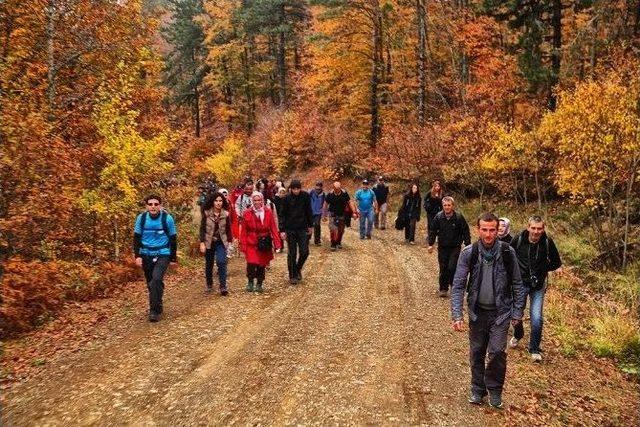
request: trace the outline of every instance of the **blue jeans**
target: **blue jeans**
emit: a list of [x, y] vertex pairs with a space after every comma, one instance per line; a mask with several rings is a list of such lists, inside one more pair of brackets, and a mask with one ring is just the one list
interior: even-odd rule
[[360, 211], [359, 226], [360, 238], [364, 238], [366, 236], [371, 236], [374, 220], [374, 213], [373, 209], [368, 211]]
[[220, 290], [227, 290], [227, 251], [225, 246], [221, 241], [212, 242], [212, 247], [206, 250], [205, 257], [205, 275], [207, 288], [211, 289], [213, 286], [213, 272], [214, 260], [218, 267], [218, 274], [220, 285]]
[[[539, 289], [528, 289], [528, 294], [530, 302], [530, 318], [531, 326], [530, 343], [528, 349], [530, 353], [540, 353], [541, 349], [540, 346], [542, 338], [543, 324], [543, 314], [542, 316], [545, 291], [545, 286]], [[521, 321], [514, 329], [514, 337], [517, 339], [522, 339], [524, 335], [524, 329]]]

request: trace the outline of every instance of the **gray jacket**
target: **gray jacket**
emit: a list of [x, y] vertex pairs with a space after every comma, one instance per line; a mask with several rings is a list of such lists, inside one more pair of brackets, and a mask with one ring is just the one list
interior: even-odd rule
[[[526, 291], [523, 284], [514, 249], [502, 242], [496, 241], [496, 244], [505, 245], [500, 248], [498, 257], [493, 265], [494, 292], [498, 314], [495, 324], [500, 324], [508, 319], [522, 319], [526, 296]], [[467, 278], [469, 274], [472, 250], [473, 244], [480, 244], [476, 242], [471, 245], [466, 246], [462, 251], [459, 257], [451, 292], [451, 305], [452, 319], [457, 320], [463, 319], [463, 302], [467, 284]], [[481, 256], [479, 256], [470, 281], [471, 285], [467, 297], [468, 308], [470, 321], [475, 321], [477, 317], [475, 310], [482, 277], [481, 272]], [[512, 257], [511, 268], [512, 286], [508, 286], [508, 276], [502, 258], [506, 250]]]

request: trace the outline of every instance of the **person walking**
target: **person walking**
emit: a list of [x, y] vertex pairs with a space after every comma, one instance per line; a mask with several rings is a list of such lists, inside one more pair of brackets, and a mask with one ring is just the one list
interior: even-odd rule
[[282, 202], [282, 211], [279, 217], [281, 236], [284, 241], [286, 239], [288, 251], [288, 266], [289, 280], [291, 284], [296, 284], [302, 281], [302, 269], [309, 254], [309, 241], [313, 228], [313, 217], [311, 203], [311, 199], [308, 193], [302, 190], [302, 185], [300, 180], [295, 179], [291, 181], [289, 188], [290, 192], [287, 194]]
[[[519, 266], [521, 271], [526, 292], [529, 298], [531, 329], [528, 351], [533, 362], [542, 362], [542, 352], [541, 345], [543, 329], [543, 309], [548, 273], [554, 271], [558, 271], [562, 265], [559, 253], [553, 240], [546, 234], [544, 221], [542, 217], [535, 215], [529, 218], [528, 227], [520, 233], [511, 241], [511, 245], [515, 250]], [[524, 328], [522, 324], [514, 326], [514, 335], [509, 344], [511, 348], [517, 347], [520, 341], [524, 336]]]
[[245, 210], [251, 208], [252, 204], [252, 195], [254, 191], [254, 186], [253, 181], [249, 180], [244, 183], [243, 193], [237, 197], [235, 204], [235, 208], [237, 216], [240, 220], [240, 225], [242, 224]]
[[462, 244], [469, 245], [471, 241], [468, 223], [462, 214], [455, 211], [455, 203], [453, 197], [447, 196], [442, 199], [443, 209], [433, 219], [429, 225], [428, 236], [428, 252], [433, 253], [433, 246], [437, 238], [438, 244], [439, 278], [439, 295], [444, 298], [451, 286]]
[[339, 181], [333, 182], [333, 191], [326, 195], [325, 202], [323, 207], [324, 215], [323, 221], [329, 221], [330, 238], [331, 250], [334, 251], [338, 249], [342, 249], [342, 240], [345, 228], [346, 217], [349, 216], [350, 207], [351, 203], [349, 194], [343, 190]]
[[424, 208], [426, 212], [427, 218], [427, 227], [428, 229], [430, 224], [437, 213], [441, 211], [443, 207], [442, 202], [443, 195], [443, 191], [440, 180], [434, 180], [431, 187], [430, 191], [425, 195], [424, 202]]
[[465, 293], [467, 297], [467, 306], [469, 321], [469, 328], [471, 383], [470, 403], [480, 405], [488, 392], [490, 407], [502, 408], [502, 396], [505, 380], [507, 364], [507, 355], [506, 351], [509, 326], [520, 324], [522, 320], [526, 295], [514, 249], [497, 239], [499, 218], [490, 213], [485, 213], [477, 219], [479, 239], [475, 244], [464, 247], [458, 261], [451, 293], [451, 312], [454, 331], [464, 331], [463, 309]]
[[354, 200], [356, 201], [355, 212], [358, 217], [359, 215], [359, 225], [360, 239], [371, 239], [372, 235], [372, 231], [375, 213], [377, 213], [378, 209], [375, 193], [371, 189], [368, 179], [364, 179], [362, 182], [362, 186], [354, 195]]
[[262, 193], [256, 191], [251, 195], [252, 206], [244, 211], [242, 225], [240, 232], [240, 249], [245, 255], [247, 264], [246, 271], [248, 281], [246, 288], [247, 292], [254, 292], [262, 293], [264, 290], [264, 283], [266, 272], [266, 268], [274, 257], [273, 250], [281, 248], [282, 246], [276, 222], [274, 218], [273, 213], [270, 209], [265, 208], [264, 197]]
[[403, 199], [399, 214], [403, 216], [405, 226], [404, 230], [406, 243], [413, 245], [415, 244], [416, 223], [420, 220], [421, 201], [422, 201], [418, 185], [414, 183], [410, 185], [408, 192], [403, 195]]
[[510, 225], [511, 223], [509, 219], [505, 217], [501, 217], [499, 220], [498, 239], [503, 242], [510, 243], [513, 238], [510, 232]]
[[379, 176], [377, 184], [374, 186], [373, 190], [376, 197], [376, 201], [378, 206], [378, 211], [375, 217], [374, 224], [375, 228], [378, 229], [385, 230], [386, 228], [387, 213], [388, 209], [389, 187], [385, 183], [384, 176]]
[[217, 265], [220, 295], [225, 296], [228, 294], [227, 283], [227, 257], [229, 246], [233, 241], [233, 237], [231, 227], [231, 217], [228, 211], [228, 202], [221, 191], [212, 196], [203, 207], [203, 212], [199, 231], [200, 245], [200, 252], [205, 255], [205, 270], [206, 292], [211, 292], [213, 289], [213, 273], [214, 261]]
[[326, 195], [323, 190], [323, 182], [319, 181], [315, 183], [315, 188], [309, 191], [311, 202], [313, 218], [313, 230], [314, 244], [318, 247], [321, 243], [321, 222], [324, 204]]
[[175, 264], [177, 260], [177, 233], [173, 217], [162, 208], [162, 198], [157, 195], [150, 195], [145, 198], [146, 212], [138, 215], [135, 222], [134, 231], [133, 247], [136, 265], [143, 269], [149, 294], [149, 322], [158, 322], [163, 312], [164, 276], [170, 264]]

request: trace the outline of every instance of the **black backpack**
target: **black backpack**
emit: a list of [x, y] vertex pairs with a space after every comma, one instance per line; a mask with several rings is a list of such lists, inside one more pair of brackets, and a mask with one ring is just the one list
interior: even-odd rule
[[[168, 239], [169, 237], [169, 229], [167, 221], [167, 215], [168, 217], [167, 211], [164, 210], [160, 211], [162, 228]], [[145, 226], [147, 218], [150, 214], [147, 212], [145, 212], [140, 215], [142, 215], [140, 223], [141, 232], [144, 233], [145, 229]], [[157, 247], [151, 247], [142, 245], [143, 248], [151, 250], [156, 250], [163, 249], [170, 246], [168, 245]]]
[[[510, 246], [508, 243], [496, 240], [496, 243], [500, 245], [501, 257], [507, 275], [508, 289], [509, 293], [512, 294], [513, 278], [512, 271], [514, 263], [514, 257], [511, 253]], [[469, 274], [467, 284], [467, 294], [471, 289], [471, 285], [472, 275], [479, 258], [479, 246], [480, 242], [475, 242], [472, 246], [469, 269]]]

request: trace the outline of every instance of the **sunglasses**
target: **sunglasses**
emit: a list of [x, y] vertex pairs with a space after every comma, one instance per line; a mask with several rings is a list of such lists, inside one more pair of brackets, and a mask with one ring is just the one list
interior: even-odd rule
[[154, 202], [150, 202], [146, 204], [149, 206], [159, 206], [160, 204], [161, 203]]

